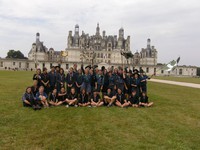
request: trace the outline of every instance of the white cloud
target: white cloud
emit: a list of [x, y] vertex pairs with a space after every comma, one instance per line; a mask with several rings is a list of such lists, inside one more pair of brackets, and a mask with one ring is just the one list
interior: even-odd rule
[[107, 34], [118, 34], [118, 30], [122, 25], [125, 30], [125, 35], [131, 35], [131, 47], [132, 51], [140, 50], [141, 48], [146, 46], [146, 38], [152, 38], [152, 43], [158, 49], [160, 62], [166, 62], [180, 55], [184, 59], [180, 60], [182, 64], [200, 65], [198, 56], [199, 52], [198, 50], [200, 39], [199, 37], [200, 33], [200, 22], [198, 18], [200, 18], [200, 2], [197, 0], [179, 0], [175, 1], [171, 0], [128, 0], [124, 1], [118, 0], [103, 0], [99, 1], [89, 0], [66, 0], [36, 0], [32, 1], [22, 0], [0, 0], [0, 52], [0, 56], [5, 57], [8, 50], [11, 49], [20, 49], [26, 56], [31, 47], [31, 45], [35, 40], [35, 36], [36, 32], [40, 32], [42, 42], [43, 40], [47, 47], [53, 47], [57, 50], [61, 50], [67, 47], [67, 35], [69, 30], [74, 30], [74, 24], [79, 23], [81, 33], [81, 29], [90, 34], [94, 34], [97, 22], [100, 22], [101, 32], [105, 29]]

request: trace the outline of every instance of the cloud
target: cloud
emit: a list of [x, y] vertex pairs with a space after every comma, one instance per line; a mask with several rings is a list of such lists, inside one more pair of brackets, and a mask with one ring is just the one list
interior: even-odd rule
[[98, 21], [100, 24], [101, 32], [106, 29], [106, 34], [117, 35], [120, 27], [125, 28], [125, 36], [130, 35], [131, 37], [131, 50], [134, 52], [146, 46], [147, 37], [152, 39], [152, 44], [157, 48], [159, 55], [159, 62], [166, 62], [180, 55], [184, 59], [180, 59], [182, 64], [192, 65], [196, 65], [200, 66], [198, 55], [196, 55], [198, 52], [200, 29], [199, 30], [200, 22], [200, 2], [197, 0], [179, 0], [175, 1], [171, 0], [128, 0], [124, 1], [118, 0], [103, 0], [99, 1], [89, 0], [75, 0], [71, 1], [67, 0], [41, 0], [28, 1], [24, 0], [17, 1], [15, 0], [0, 0], [0, 47], [1, 57], [5, 57], [8, 50], [11, 49], [20, 49], [26, 56], [31, 47], [31, 45], [35, 40], [36, 31], [41, 33], [41, 39], [48, 48], [52, 47], [56, 50], [61, 50], [67, 48], [67, 39], [68, 31], [70, 30], [74, 31], [74, 26], [78, 23], [80, 27], [80, 32], [83, 30], [91, 35], [95, 33], [96, 25]]

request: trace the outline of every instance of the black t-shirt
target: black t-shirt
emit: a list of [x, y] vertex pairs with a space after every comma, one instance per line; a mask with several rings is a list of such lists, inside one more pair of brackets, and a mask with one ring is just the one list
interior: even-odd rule
[[97, 79], [95, 74], [91, 75], [91, 86], [95, 87], [93, 86], [95, 86], [95, 82], [97, 82]]
[[58, 97], [58, 95], [53, 95], [55, 94], [51, 93], [49, 99], [49, 101], [57, 102], [56, 101]]
[[78, 97], [76, 93], [75, 94], [71, 94], [71, 92], [68, 97], [69, 100], [73, 100], [78, 98]]
[[111, 98], [116, 95], [116, 92], [115, 91], [111, 91], [109, 94], [108, 91], [105, 95]]
[[121, 94], [116, 94], [116, 100], [117, 100], [122, 104], [125, 102], [123, 101], [127, 99], [126, 98], [124, 94], [123, 93]]
[[100, 99], [100, 95], [97, 94], [96, 97], [93, 95], [92, 94], [91, 100], [95, 101], [93, 102], [98, 102]]
[[133, 104], [139, 104], [139, 98], [136, 94], [135, 96], [131, 95], [129, 98], [129, 101]]
[[148, 103], [148, 97], [147, 96], [143, 96], [140, 98], [140, 102], [144, 103]]
[[[67, 97], [67, 93], [64, 94], [65, 95], [59, 96], [58, 95], [58, 100], [61, 101], [65, 101]], [[63, 94], [64, 93], [61, 93], [59, 94]]]
[[36, 95], [36, 94], [39, 90], [39, 88], [37, 87], [32, 86], [31, 89], [32, 92], [35, 97]]
[[34, 74], [33, 76], [33, 80], [37, 80], [38, 82], [38, 86], [41, 86], [41, 73], [40, 75]]
[[84, 104], [82, 103], [87, 103], [88, 101], [88, 95], [86, 94], [82, 95], [84, 94], [80, 94], [79, 99], [79, 103]]

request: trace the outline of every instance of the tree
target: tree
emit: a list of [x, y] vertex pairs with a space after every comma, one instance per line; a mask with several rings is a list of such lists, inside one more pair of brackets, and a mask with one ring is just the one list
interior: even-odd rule
[[25, 54], [21, 53], [22, 52], [18, 50], [18, 51], [13, 50], [9, 50], [9, 52], [7, 54], [6, 58], [11, 58], [24, 59], [28, 59], [23, 55]]

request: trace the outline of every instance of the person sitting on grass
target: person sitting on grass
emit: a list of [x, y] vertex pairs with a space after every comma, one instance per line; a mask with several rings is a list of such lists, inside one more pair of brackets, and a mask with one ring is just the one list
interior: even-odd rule
[[118, 87], [116, 96], [116, 100], [115, 104], [119, 107], [124, 108], [129, 106], [129, 101], [128, 103], [124, 94], [123, 94], [121, 89], [119, 88]]
[[104, 104], [108, 106], [108, 107], [113, 106], [111, 105], [115, 102], [116, 96], [116, 95], [115, 91], [112, 91], [111, 87], [108, 87], [107, 92], [106, 94], [105, 92], [104, 99]]
[[41, 109], [41, 107], [40, 107], [35, 99], [33, 94], [31, 90], [31, 87], [27, 87], [25, 92], [22, 97], [23, 105], [25, 107], [31, 107], [35, 110]]
[[78, 101], [78, 105], [84, 107], [91, 105], [90, 104], [89, 100], [88, 99], [88, 94], [86, 94], [86, 90], [84, 88], [83, 90], [82, 88], [81, 93], [79, 96]]
[[151, 102], [148, 102], [148, 97], [145, 92], [143, 92], [141, 97], [140, 100], [139, 105], [145, 107], [149, 107], [153, 105], [155, 103]]
[[49, 103], [53, 106], [58, 106], [62, 104], [63, 102], [62, 101], [58, 101], [58, 97], [57, 90], [55, 87], [54, 89], [50, 95], [49, 99]]
[[46, 108], [50, 107], [49, 106], [47, 99], [47, 95], [44, 91], [44, 87], [42, 86], [39, 87], [39, 92], [37, 92], [36, 96], [36, 100], [38, 100], [38, 102], [39, 102]]
[[60, 90], [60, 92], [58, 94], [58, 102], [64, 104], [66, 103], [67, 95], [67, 93], [64, 87], [63, 86]]
[[91, 106], [94, 107], [99, 107], [103, 105], [104, 104], [103, 100], [102, 102], [99, 94], [98, 93], [96, 89], [95, 91], [94, 89], [93, 94], [91, 97]]
[[72, 87], [69, 95], [67, 99], [66, 100], [67, 104], [66, 107], [73, 106], [77, 107], [78, 97], [76, 93], [74, 86], [73, 89]]
[[135, 90], [132, 90], [132, 92], [129, 98], [129, 102], [128, 100], [130, 106], [135, 107], [139, 107], [139, 97], [137, 95]]

